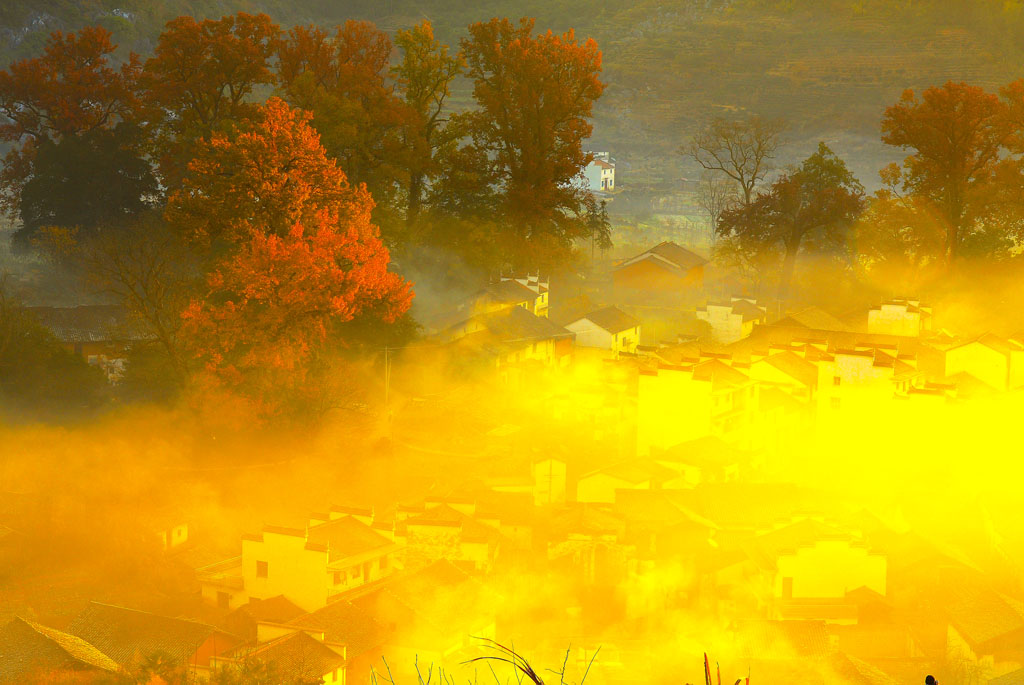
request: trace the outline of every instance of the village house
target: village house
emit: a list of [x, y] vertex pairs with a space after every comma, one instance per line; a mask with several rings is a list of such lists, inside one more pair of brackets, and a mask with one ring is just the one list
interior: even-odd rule
[[490, 360], [498, 367], [533, 361], [546, 365], [560, 365], [567, 362], [572, 351], [574, 334], [552, 322], [547, 318], [535, 315], [524, 307], [515, 306], [483, 314], [476, 315], [448, 329], [443, 333], [442, 338], [464, 349], [467, 353], [481, 355]]
[[484, 314], [500, 311], [512, 307], [520, 307], [538, 316], [546, 317], [549, 309], [549, 291], [548, 282], [535, 275], [525, 276], [503, 276], [496, 282], [489, 284], [473, 298], [472, 314]]
[[467, 510], [458, 510], [448, 503], [425, 504], [423, 512], [400, 519], [396, 526], [396, 539], [404, 543], [406, 568], [417, 568], [442, 559], [469, 565], [477, 570], [486, 571], [491, 568], [505, 539], [499, 530], [478, 520], [468, 513], [475, 510], [475, 505], [470, 503]]
[[257, 645], [247, 645], [227, 655], [215, 657], [211, 660], [211, 668], [218, 669], [236, 668], [244, 664], [266, 664], [272, 673], [292, 681], [315, 682], [327, 685], [346, 685], [346, 657], [344, 649], [336, 651], [304, 631], [295, 631]]
[[755, 299], [734, 297], [727, 303], [714, 303], [710, 302], [696, 310], [696, 319], [708, 323], [713, 340], [722, 344], [728, 344], [749, 336], [752, 332], [755, 325], [765, 323], [767, 319], [767, 308], [757, 304]]
[[[448, 671], [480, 652], [475, 648], [481, 638], [496, 638], [496, 607], [501, 598], [477, 577], [447, 560], [442, 560], [410, 573], [404, 573], [384, 583], [357, 594], [350, 600], [355, 607], [387, 630], [382, 650], [397, 683], [410, 678], [416, 683], [415, 665]], [[380, 673], [384, 668], [381, 662], [376, 662], [376, 670]]]
[[709, 435], [682, 443], [663, 449], [652, 447], [651, 458], [658, 464], [669, 469], [676, 475], [661, 484], [664, 489], [692, 488], [702, 483], [721, 483], [739, 480], [743, 469], [749, 462], [749, 457], [742, 451], [734, 448], [718, 437]]
[[918, 299], [894, 299], [874, 307], [868, 311], [867, 330], [871, 333], [916, 337], [925, 332], [932, 330], [933, 312], [931, 307], [923, 304]]
[[198, 569], [204, 601], [222, 608], [233, 609], [252, 599], [282, 595], [307, 611], [323, 607], [331, 597], [386, 577], [395, 570], [396, 554], [400, 546], [390, 538], [353, 516], [336, 511], [323, 515], [314, 516], [305, 529], [266, 525], [261, 533], [243, 535], [241, 556]]
[[754, 439], [748, 429], [753, 425], [758, 401], [758, 384], [746, 374], [717, 358], [677, 365], [660, 364], [655, 368], [641, 370], [638, 381], [637, 398], [637, 454], [648, 455], [652, 447], [665, 449], [680, 443], [710, 435], [721, 437], [728, 442], [742, 446]]
[[566, 324], [565, 328], [575, 334], [576, 345], [580, 347], [588, 347], [611, 351], [616, 356], [621, 353], [635, 354], [640, 337], [641, 326], [638, 320], [613, 305], [589, 313]]
[[615, 188], [615, 162], [608, 152], [593, 152], [593, 158], [584, 169], [584, 173], [589, 190], [597, 192], [609, 192]]
[[887, 589], [887, 560], [884, 554], [874, 549], [854, 532], [812, 519], [804, 519], [757, 537], [749, 549], [750, 556], [766, 574], [772, 589], [772, 613], [779, 619], [819, 620], [836, 623], [856, 623], [857, 607], [848, 594], [862, 586], [884, 597]]
[[93, 675], [99, 680], [122, 670], [119, 664], [88, 642], [74, 635], [53, 629], [16, 616], [0, 629], [0, 683], [13, 685], [34, 682], [65, 682], [88, 683]]
[[612, 277], [614, 288], [631, 291], [658, 292], [680, 294], [698, 292], [703, 285], [704, 267], [709, 261], [695, 253], [672, 242], [663, 242], [640, 254], [620, 262], [613, 268]]
[[202, 677], [209, 673], [214, 658], [229, 652], [243, 644], [243, 639], [207, 624], [182, 618], [173, 618], [142, 611], [95, 602], [94, 601], [68, 625], [67, 632], [88, 643], [122, 667], [131, 670], [152, 656], [161, 656], [173, 666], [185, 668], [191, 678]]
[[581, 502], [567, 504], [554, 511], [543, 533], [550, 568], [576, 580], [583, 585], [614, 585], [622, 581], [629, 572], [630, 563], [635, 557], [635, 549], [623, 543], [626, 527], [624, 518], [607, 505]]
[[652, 460], [646, 459], [631, 459], [603, 467], [584, 474], [577, 480], [576, 501], [583, 503], [614, 503], [616, 496], [616, 491], [620, 489], [639, 489], [646, 490], [660, 488], [662, 483], [675, 477], [674, 472]]
[[153, 339], [141, 333], [129, 324], [123, 307], [116, 305], [81, 305], [72, 307], [50, 307], [46, 306], [26, 307], [25, 311], [51, 332], [66, 349], [84, 358], [88, 363], [102, 368], [110, 382], [116, 383], [123, 377], [128, 353], [132, 345]]
[[1004, 338], [988, 333], [973, 339], [955, 344], [944, 349], [944, 374], [947, 379], [955, 379], [962, 374], [968, 375], [999, 391], [1012, 390], [1024, 386], [1024, 344], [1016, 340]]

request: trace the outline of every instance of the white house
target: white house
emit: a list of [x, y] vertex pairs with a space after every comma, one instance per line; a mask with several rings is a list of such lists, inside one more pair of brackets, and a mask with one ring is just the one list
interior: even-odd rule
[[894, 299], [871, 309], [868, 313], [868, 333], [908, 336], [918, 336], [924, 331], [932, 330], [932, 308], [922, 304], [920, 300]]
[[727, 303], [708, 303], [705, 307], [696, 309], [696, 318], [709, 324], [713, 338], [723, 344], [728, 344], [749, 336], [755, 324], [767, 322], [767, 312], [766, 307], [757, 305], [755, 300], [734, 297]]
[[609, 191], [615, 188], [615, 163], [607, 152], [596, 152], [591, 162], [586, 166], [584, 171], [588, 184], [588, 188], [593, 191]]
[[590, 313], [567, 324], [564, 328], [576, 334], [576, 345], [610, 350], [616, 354], [622, 352], [635, 353], [640, 335], [640, 322], [636, 319], [613, 306], [610, 306]]

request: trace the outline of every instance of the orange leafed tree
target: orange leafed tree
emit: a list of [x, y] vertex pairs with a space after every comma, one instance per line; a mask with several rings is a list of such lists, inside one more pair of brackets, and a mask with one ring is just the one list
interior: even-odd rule
[[473, 144], [486, 151], [502, 184], [503, 205], [520, 233], [519, 238], [525, 243], [548, 240], [564, 246], [583, 231], [582, 222], [571, 220], [582, 214], [584, 193], [573, 183], [589, 160], [580, 144], [592, 133], [591, 114], [594, 101], [602, 94], [605, 85], [599, 80], [602, 55], [594, 40], [578, 41], [573, 32], [533, 35], [534, 20], [522, 19], [517, 25], [504, 18], [471, 25], [462, 45], [479, 110], [470, 116]]
[[996, 189], [992, 182], [1001, 163], [1000, 154], [1014, 130], [1007, 106], [997, 95], [964, 83], [949, 82], [942, 86], [929, 88], [918, 95], [911, 90], [905, 90], [898, 103], [886, 109], [882, 122], [882, 142], [912, 151], [900, 169], [894, 165], [883, 171], [883, 179], [894, 190], [899, 188], [932, 202], [939, 212], [945, 229], [944, 252], [947, 266], [951, 265], [961, 251], [964, 241], [969, 238], [990, 210]]
[[7, 208], [16, 209], [22, 185], [31, 173], [35, 151], [43, 140], [57, 142], [63, 138], [112, 127], [118, 122], [132, 117], [137, 105], [136, 90], [140, 69], [139, 58], [133, 53], [119, 69], [110, 65], [110, 56], [117, 47], [110, 42], [111, 32], [99, 27], [86, 27], [75, 33], [52, 33], [42, 56], [17, 62], [0, 73], [0, 140], [16, 143], [4, 161], [4, 171], [0, 176]]
[[257, 105], [249, 99], [256, 87], [273, 82], [270, 61], [281, 31], [267, 15], [239, 13], [216, 20], [197, 21], [190, 16], [181, 16], [169, 22], [158, 40], [153, 56], [145, 63], [142, 81], [158, 158], [164, 171], [165, 180], [176, 181], [177, 174], [192, 155], [194, 143], [223, 128], [227, 123], [240, 121], [252, 115]]
[[[411, 285], [388, 270], [389, 256], [370, 217], [374, 203], [364, 187], [353, 187], [326, 154], [309, 124], [309, 116], [274, 98], [267, 103], [257, 121], [233, 138], [222, 134], [201, 145], [199, 157], [190, 166], [183, 188], [172, 198], [169, 219], [199, 241], [217, 240], [204, 297], [193, 300], [184, 312], [184, 332], [204, 366], [206, 387], [227, 389], [248, 398], [260, 414], [277, 414], [288, 410], [287, 399], [299, 401], [333, 327], [368, 311], [390, 322], [408, 310], [412, 296]], [[215, 217], [213, 221], [192, 221], [208, 211]], [[183, 202], [195, 213], [181, 212]]]
[[200, 144], [179, 189], [172, 194], [167, 207], [167, 218], [191, 240], [216, 252], [228, 249], [249, 237], [254, 228], [260, 232], [287, 235], [296, 223], [311, 222], [323, 208], [329, 210], [337, 220], [344, 220], [360, 211], [370, 200], [365, 189], [353, 189], [344, 173], [322, 147], [319, 134], [309, 125], [310, 115], [290, 107], [279, 98], [271, 98], [263, 108], [256, 111], [253, 119], [242, 122], [232, 133], [216, 133]]
[[313, 112], [313, 125], [321, 135], [324, 147], [354, 183], [365, 183], [384, 210], [394, 206], [394, 197], [404, 177], [406, 152], [400, 134], [410, 115], [404, 103], [394, 92], [394, 85], [388, 80], [392, 47], [390, 37], [371, 23], [351, 20], [338, 27], [333, 35], [319, 27], [294, 27], [278, 44], [278, 81], [283, 97], [292, 105]]

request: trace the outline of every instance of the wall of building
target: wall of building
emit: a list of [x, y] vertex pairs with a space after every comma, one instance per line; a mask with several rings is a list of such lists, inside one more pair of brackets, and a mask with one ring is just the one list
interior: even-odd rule
[[[307, 549], [305, 536], [268, 532], [264, 531], [261, 541], [243, 538], [242, 545], [243, 570], [244, 585], [249, 596], [264, 599], [279, 595], [283, 595], [307, 611], [312, 611], [326, 605], [328, 594], [328, 578], [327, 574], [328, 552]], [[261, 561], [267, 563], [267, 578], [258, 577], [256, 563]]]
[[854, 545], [847, 541], [820, 541], [812, 547], [801, 548], [790, 554], [780, 556], [777, 561], [778, 570], [775, 581], [775, 597], [785, 598], [784, 588], [785, 578], [792, 578], [792, 598], [844, 598], [847, 592], [864, 586], [884, 596], [886, 592], [886, 574], [887, 564], [885, 556], [873, 553], [862, 547]]

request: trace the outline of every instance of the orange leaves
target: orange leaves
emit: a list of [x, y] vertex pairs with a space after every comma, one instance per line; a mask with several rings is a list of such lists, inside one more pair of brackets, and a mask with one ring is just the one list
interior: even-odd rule
[[217, 248], [219, 243], [230, 245], [247, 238], [254, 232], [284, 235], [297, 223], [310, 221], [323, 209], [336, 220], [356, 216], [373, 205], [364, 188], [351, 188], [344, 174], [325, 153], [317, 133], [309, 124], [310, 115], [291, 108], [280, 99], [271, 98], [252, 121], [244, 122], [234, 134], [217, 134], [200, 144], [180, 188], [169, 198], [167, 218], [180, 227], [186, 236], [199, 243]]
[[220, 129], [228, 122], [239, 121], [252, 114], [257, 106], [247, 100], [257, 86], [274, 82], [270, 61], [281, 29], [264, 14], [253, 15], [238, 13], [221, 19], [198, 22], [187, 15], [170, 21], [160, 37], [153, 56], [145, 64], [144, 85], [150, 123], [156, 130], [158, 153], [166, 175], [174, 175], [178, 166], [184, 164], [191, 154], [191, 143]]
[[603, 93], [604, 85], [598, 78], [601, 68], [601, 54], [593, 40], [578, 42], [573, 32], [533, 35], [534, 20], [523, 19], [516, 25], [504, 18], [469, 26], [470, 36], [462, 42], [470, 76], [474, 81], [474, 95], [481, 109], [472, 115], [473, 141], [493, 157], [496, 174], [504, 180], [503, 201], [514, 222], [527, 228], [526, 240], [539, 233], [549, 233], [565, 245], [580, 231], [568, 216], [580, 214], [582, 198], [580, 191], [571, 185], [587, 161], [580, 144], [593, 131], [589, 119], [594, 101]]
[[947, 264], [951, 264], [984, 215], [989, 213], [994, 195], [992, 181], [1000, 164], [1000, 154], [1014, 136], [1020, 91], [1018, 86], [1011, 84], [1003, 92], [1006, 101], [980, 87], [948, 81], [943, 87], [932, 87], [917, 95], [911, 90], [905, 91], [897, 104], [886, 109], [882, 122], [883, 142], [913, 151], [904, 161], [902, 175], [891, 168], [883, 169], [883, 180], [890, 185], [902, 180], [902, 189], [932, 201], [941, 211], [946, 234], [945, 249]]
[[75, 33], [54, 32], [51, 36], [43, 56], [14, 63], [7, 71], [0, 72], [0, 111], [9, 121], [0, 128], [0, 140], [18, 141], [22, 136], [54, 139], [112, 125], [120, 118], [127, 118], [134, 109], [136, 83], [140, 70], [138, 58], [134, 53], [119, 70], [109, 66], [109, 56], [117, 47], [110, 43], [110, 32], [100, 27], [86, 27]]
[[389, 255], [369, 217], [374, 204], [363, 186], [353, 189], [333, 161], [327, 158], [308, 122], [309, 115], [293, 110], [280, 100], [274, 98], [261, 110], [259, 118], [232, 136], [218, 135], [202, 146], [181, 190], [172, 197], [167, 217], [195, 238], [213, 243], [212, 264], [204, 297], [193, 301], [184, 313], [184, 332], [207, 370], [222, 385], [259, 401], [262, 411], [279, 412], [288, 393], [301, 391], [332, 327], [369, 310], [390, 322], [407, 310], [413, 297], [410, 284], [388, 270]]
[[110, 31], [97, 27], [86, 27], [75, 33], [53, 32], [42, 56], [17, 62], [0, 74], [0, 140], [16, 143], [6, 156], [0, 178], [0, 187], [5, 192], [1, 202], [8, 209], [16, 209], [20, 202], [21, 189], [32, 173], [36, 149], [43, 140], [56, 142], [65, 137], [112, 127], [119, 121], [132, 118], [137, 107], [136, 88], [140, 70], [138, 57], [132, 53], [119, 70], [111, 67], [109, 57], [116, 47], [110, 43]]

